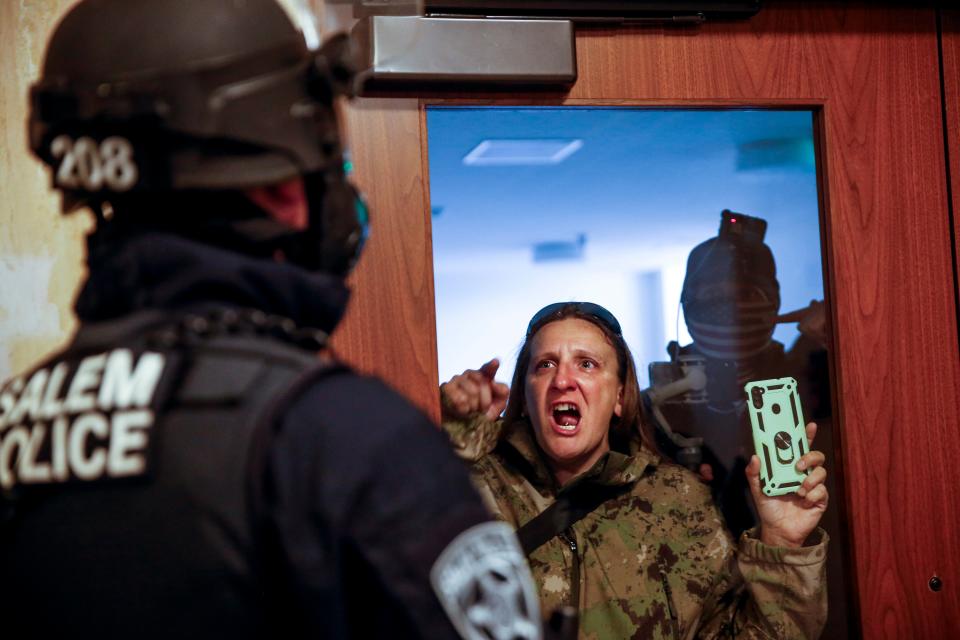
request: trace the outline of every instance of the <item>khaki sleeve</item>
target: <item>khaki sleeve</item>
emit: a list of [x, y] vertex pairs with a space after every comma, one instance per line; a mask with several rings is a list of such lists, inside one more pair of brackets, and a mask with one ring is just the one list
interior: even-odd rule
[[817, 529], [805, 547], [795, 549], [769, 546], [759, 541], [752, 530], [744, 533], [740, 539], [738, 552], [732, 557], [727, 574], [718, 585], [720, 593], [713, 611], [706, 612], [705, 623], [695, 637], [704, 639], [733, 637], [763, 640], [814, 640], [819, 638], [826, 621], [827, 610], [826, 555], [828, 536], [822, 529]]
[[740, 572], [750, 594], [755, 617], [761, 618], [774, 632], [774, 638], [818, 639], [826, 622], [827, 606], [826, 556], [829, 538], [825, 531], [818, 528], [811, 537], [807, 546], [795, 549], [767, 546], [754, 537], [752, 530], [744, 533], [740, 541], [738, 562]]
[[449, 438], [458, 457], [468, 462], [475, 463], [493, 451], [501, 435], [503, 424], [501, 419], [491, 421], [482, 413], [475, 413], [467, 419], [452, 418], [445, 396], [441, 392], [441, 427]]

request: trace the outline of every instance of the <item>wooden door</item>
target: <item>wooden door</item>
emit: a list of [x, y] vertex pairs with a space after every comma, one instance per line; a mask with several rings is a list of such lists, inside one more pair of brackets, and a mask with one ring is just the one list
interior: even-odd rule
[[[436, 418], [439, 413], [424, 104], [446, 100], [507, 104], [803, 107], [818, 114], [826, 287], [831, 313], [834, 359], [837, 476], [841, 490], [832, 499], [850, 525], [850, 634], [873, 638], [947, 638], [960, 629], [958, 588], [960, 513], [951, 460], [960, 443], [960, 378], [952, 238], [941, 104], [936, 11], [932, 9], [773, 2], [753, 20], [685, 28], [636, 27], [579, 29], [577, 37], [579, 80], [568, 93], [480, 95], [412, 92], [359, 100], [350, 109], [348, 122], [358, 181], [370, 199], [375, 218], [369, 249], [354, 277], [357, 293], [336, 344], [340, 354], [364, 370], [379, 374]], [[935, 575], [943, 582], [938, 592], [928, 586]]]

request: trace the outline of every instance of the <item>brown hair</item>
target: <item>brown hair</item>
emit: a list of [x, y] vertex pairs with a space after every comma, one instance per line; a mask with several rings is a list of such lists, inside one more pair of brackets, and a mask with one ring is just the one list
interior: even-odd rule
[[525, 380], [531, 357], [531, 342], [537, 332], [549, 323], [570, 318], [585, 320], [598, 327], [616, 352], [618, 365], [618, 376], [623, 388], [621, 415], [613, 417], [610, 427], [610, 448], [625, 451], [634, 434], [639, 434], [645, 447], [656, 452], [655, 441], [643, 408], [634, 359], [622, 336], [600, 318], [583, 310], [579, 303], [572, 302], [562, 306], [529, 328], [517, 359], [504, 416], [507, 425], [524, 419], [525, 399]]

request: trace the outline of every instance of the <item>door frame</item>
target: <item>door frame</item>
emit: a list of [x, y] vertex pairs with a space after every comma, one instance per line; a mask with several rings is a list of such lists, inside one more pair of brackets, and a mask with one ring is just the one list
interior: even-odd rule
[[[960, 449], [960, 376], [951, 220], [948, 204], [936, 18], [934, 9], [774, 3], [748, 22], [706, 24], [698, 28], [630, 27], [578, 29], [577, 37], [579, 80], [568, 92], [463, 93], [407, 90], [358, 100], [347, 110], [348, 132], [360, 186], [368, 194], [374, 213], [371, 244], [354, 277], [357, 295], [334, 345], [345, 358], [363, 370], [379, 374], [436, 419], [439, 411], [425, 104], [597, 104], [657, 107], [797, 107], [818, 109], [820, 189], [825, 278], [833, 337], [835, 419], [838, 426], [837, 473], [851, 538], [852, 571], [860, 629], [865, 637], [946, 637], [960, 626], [959, 558], [951, 550], [960, 549], [960, 500], [951, 476], [951, 452]], [[940, 576], [945, 587], [936, 593], [927, 586], [934, 575]]]

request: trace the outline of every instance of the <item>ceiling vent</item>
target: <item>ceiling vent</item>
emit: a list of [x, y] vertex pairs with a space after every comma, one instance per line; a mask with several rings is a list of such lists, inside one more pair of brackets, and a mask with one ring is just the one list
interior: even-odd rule
[[586, 234], [581, 233], [573, 241], [550, 241], [537, 243], [533, 245], [533, 262], [539, 262], [570, 261], [576, 261], [584, 259], [584, 252], [586, 241]]

